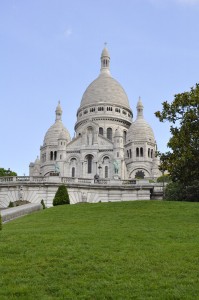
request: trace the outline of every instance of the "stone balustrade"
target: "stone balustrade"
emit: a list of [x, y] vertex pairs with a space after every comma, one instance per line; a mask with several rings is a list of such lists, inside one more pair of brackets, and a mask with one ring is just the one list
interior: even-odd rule
[[[25, 182], [32, 183], [47, 183], [57, 181], [55, 182], [59, 183], [82, 184], [89, 184], [87, 185], [94, 184], [107, 184], [105, 185], [111, 184], [116, 185], [114, 184], [121, 185], [133, 185], [137, 184], [138, 185], [149, 184], [149, 180], [153, 178], [138, 179], [134, 180], [135, 179], [123, 180], [118, 179], [116, 180], [112, 180], [103, 178], [99, 178], [98, 180], [91, 179], [89, 178], [85, 178], [65, 177], [61, 177], [57, 176], [55, 181], [55, 177], [49, 176], [50, 177], [38, 176], [8, 176], [6, 177], [0, 177], [0, 186], [1, 184], [12, 183], [27, 183]], [[154, 182], [153, 185], [161, 186], [161, 184], [157, 183]]]
[[9, 203], [19, 200], [25, 200], [31, 203], [39, 203], [43, 200], [47, 208], [52, 206], [53, 199], [58, 188], [62, 184], [66, 184], [67, 186], [70, 197], [70, 203], [73, 204], [86, 201], [92, 203], [100, 202], [117, 201], [148, 200], [152, 199], [161, 199], [163, 194], [163, 183], [156, 183], [148, 179], [138, 179], [120, 180], [118, 177], [114, 179], [98, 178], [99, 179], [85, 178], [77, 178], [53, 176], [44, 177], [40, 176], [16, 176], [14, 177], [0, 177], [0, 207], [4, 208], [8, 207]]

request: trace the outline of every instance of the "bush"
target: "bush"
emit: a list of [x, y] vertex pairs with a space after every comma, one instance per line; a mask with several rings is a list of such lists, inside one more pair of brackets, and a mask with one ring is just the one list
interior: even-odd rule
[[43, 199], [41, 200], [41, 204], [43, 207], [44, 210], [46, 207]]
[[59, 205], [70, 204], [69, 196], [68, 193], [67, 189], [65, 185], [60, 185], [58, 189], [53, 200], [53, 206]]
[[192, 185], [184, 186], [184, 185], [177, 182], [172, 182], [166, 185], [165, 192], [164, 200], [182, 201], [199, 202], [199, 181], [194, 181], [193, 180]]
[[8, 206], [8, 208], [10, 208], [14, 207], [14, 204], [11, 200]]

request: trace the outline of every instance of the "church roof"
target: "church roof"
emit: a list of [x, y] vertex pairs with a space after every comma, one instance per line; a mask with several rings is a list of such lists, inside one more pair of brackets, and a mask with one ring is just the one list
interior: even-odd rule
[[113, 78], [110, 73], [110, 69], [109, 67], [110, 61], [110, 57], [108, 51], [109, 50], [105, 47], [102, 52], [101, 57], [101, 69], [100, 74], [87, 88], [83, 95], [81, 102], [80, 107], [84, 107], [90, 105], [103, 104], [107, 104], [111, 105], [113, 104], [122, 106], [127, 108], [130, 109], [128, 98], [123, 88], [118, 81]]
[[69, 142], [71, 140], [70, 135], [68, 131], [64, 126], [61, 119], [62, 113], [60, 102], [59, 102], [56, 109], [56, 118], [55, 122], [47, 131], [45, 135], [43, 144], [46, 145], [57, 145], [58, 141], [59, 138], [61, 134], [64, 135], [65, 139]]
[[151, 127], [144, 118], [143, 113], [143, 105], [140, 97], [137, 104], [137, 116], [136, 120], [132, 123], [127, 132], [127, 143], [129, 142], [146, 141], [150, 142], [155, 143], [155, 139], [153, 131]]

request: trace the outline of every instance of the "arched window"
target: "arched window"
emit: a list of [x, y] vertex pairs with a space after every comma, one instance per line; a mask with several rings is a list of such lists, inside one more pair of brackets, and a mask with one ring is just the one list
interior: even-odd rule
[[111, 140], [112, 142], [112, 128], [107, 128], [107, 139]]
[[132, 157], [132, 152], [130, 148], [129, 150], [129, 155], [131, 159]]
[[103, 128], [101, 127], [99, 127], [99, 134], [103, 135]]
[[136, 157], [139, 157], [139, 148], [136, 148]]
[[75, 167], [72, 167], [72, 177], [75, 177]]
[[108, 178], [108, 166], [105, 166], [105, 178]]
[[143, 148], [141, 146], [140, 151], [140, 156], [143, 157]]
[[88, 156], [87, 154], [87, 162], [88, 170], [88, 174], [91, 174], [92, 172], [92, 164], [93, 156], [89, 154]]
[[93, 143], [93, 136], [94, 132], [93, 134], [93, 128], [92, 127], [88, 127], [87, 130], [87, 143], [88, 145], [92, 145]]
[[148, 148], [148, 157], [150, 157], [150, 148]]
[[151, 149], [151, 158], [153, 158], [153, 149]]
[[129, 151], [127, 149], [127, 156], [129, 159]]
[[125, 131], [123, 131], [123, 140], [125, 144], [126, 142], [126, 138], [127, 132]]
[[57, 158], [57, 151], [54, 151], [54, 160], [58, 159]]
[[107, 165], [110, 161], [110, 158], [107, 156], [106, 155], [103, 159], [103, 163], [107, 163]]
[[53, 151], [51, 151], [50, 154], [50, 160], [53, 160]]

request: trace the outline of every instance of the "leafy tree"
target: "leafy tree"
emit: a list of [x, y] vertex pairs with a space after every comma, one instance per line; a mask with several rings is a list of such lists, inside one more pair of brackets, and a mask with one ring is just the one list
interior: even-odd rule
[[17, 176], [17, 173], [12, 171], [9, 169], [7, 170], [3, 168], [0, 168], [0, 177], [7, 176]]
[[171, 181], [170, 177], [167, 173], [166, 175], [163, 175], [157, 178], [157, 182], [163, 182], [167, 183]]
[[172, 123], [170, 127], [170, 131], [172, 135], [168, 143], [168, 146], [172, 151], [160, 155], [161, 162], [161, 166], [169, 171], [172, 181], [178, 181], [186, 184], [191, 182], [194, 180], [199, 180], [199, 109], [199, 84], [197, 84], [195, 88], [191, 88], [191, 91], [180, 94], [174, 95], [174, 100], [170, 105], [167, 101], [163, 103], [163, 108], [162, 112], [159, 111], [155, 113], [161, 122], [168, 121]]
[[67, 189], [65, 185], [60, 185], [58, 189], [53, 200], [53, 206], [66, 204], [70, 204], [69, 196], [68, 193]]
[[171, 123], [170, 129], [171, 137], [167, 145], [172, 150], [165, 153], [159, 153], [161, 162], [160, 168], [163, 172], [167, 169], [170, 174], [172, 181], [180, 187], [187, 187], [193, 190], [194, 186], [199, 180], [199, 109], [199, 84], [189, 90], [191, 91], [175, 95], [172, 103], [170, 104], [166, 101], [162, 103], [163, 107], [162, 111], [157, 111], [155, 114], [161, 122], [168, 121]]
[[193, 181], [191, 185], [186, 186], [178, 182], [171, 182], [167, 185], [166, 186], [165, 191], [164, 200], [168, 200], [185, 201], [199, 202], [199, 181]]

